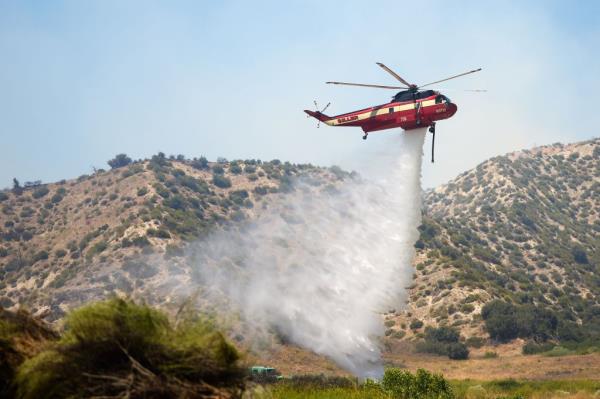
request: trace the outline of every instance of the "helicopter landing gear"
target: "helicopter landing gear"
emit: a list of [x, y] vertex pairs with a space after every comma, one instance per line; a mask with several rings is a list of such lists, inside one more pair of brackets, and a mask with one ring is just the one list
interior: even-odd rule
[[367, 134], [366, 132], [362, 138], [364, 140], [366, 140], [368, 136], [368, 132]]
[[431, 134], [432, 132], [432, 147], [431, 162], [434, 163], [434, 155], [435, 137], [435, 123], [433, 123], [428, 129]]

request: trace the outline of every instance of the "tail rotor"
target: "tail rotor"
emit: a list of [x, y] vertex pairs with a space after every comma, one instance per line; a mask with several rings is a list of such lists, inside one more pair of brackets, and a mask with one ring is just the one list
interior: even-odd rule
[[[317, 103], [315, 99], [313, 102], [315, 106], [315, 111], [320, 114], [324, 113], [326, 109], [330, 106], [331, 103], [329, 102], [323, 109], [319, 111], [319, 108]], [[318, 129], [320, 126], [321, 121], [319, 119], [317, 126]], [[307, 116], [308, 117], [311, 115]]]

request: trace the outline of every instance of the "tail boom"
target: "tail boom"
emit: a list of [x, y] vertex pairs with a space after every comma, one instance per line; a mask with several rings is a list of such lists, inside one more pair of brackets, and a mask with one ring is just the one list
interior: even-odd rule
[[309, 115], [309, 116], [313, 117], [318, 120], [327, 124], [331, 124], [327, 122], [332, 120], [332, 118], [331, 117], [322, 113], [318, 111], [315, 111], [305, 110], [303, 111]]

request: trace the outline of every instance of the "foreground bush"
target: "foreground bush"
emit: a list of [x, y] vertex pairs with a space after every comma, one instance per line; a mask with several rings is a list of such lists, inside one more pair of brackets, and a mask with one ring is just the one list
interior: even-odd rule
[[66, 318], [66, 331], [57, 343], [22, 364], [16, 377], [19, 397], [27, 398], [111, 396], [118, 397], [204, 397], [217, 394], [226, 397], [235, 396], [242, 389], [243, 373], [236, 365], [239, 356], [236, 350], [210, 323], [200, 320], [191, 320], [173, 326], [161, 312], [120, 299], [114, 299], [79, 308]]
[[395, 368], [391, 368], [386, 370], [381, 384], [382, 388], [390, 394], [392, 398], [403, 399], [450, 399], [455, 397], [449, 383], [440, 375], [431, 373], [420, 368], [414, 375], [405, 370]]
[[14, 397], [14, 386], [12, 383], [18, 368], [26, 359], [38, 353], [46, 342], [58, 339], [57, 334], [44, 324], [35, 319], [28, 313], [24, 311], [10, 312], [0, 308], [0, 398], [9, 398]]
[[441, 375], [433, 374], [421, 369], [414, 374], [402, 369], [390, 368], [385, 371], [382, 383], [368, 379], [364, 384], [358, 384], [356, 380], [343, 377], [316, 375], [306, 375], [291, 377], [275, 384], [270, 390], [273, 398], [298, 399], [339, 399], [429, 399], [454, 399], [455, 397], [449, 383]]

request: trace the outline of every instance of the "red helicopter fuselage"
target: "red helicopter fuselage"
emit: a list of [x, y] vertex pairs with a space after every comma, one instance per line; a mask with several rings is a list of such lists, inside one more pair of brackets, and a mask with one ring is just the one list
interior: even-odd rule
[[307, 114], [330, 126], [350, 126], [361, 127], [365, 133], [395, 128], [401, 128], [405, 130], [409, 130], [431, 126], [437, 121], [447, 119], [453, 116], [457, 110], [457, 106], [446, 97], [438, 92], [429, 89], [428, 93], [416, 93], [411, 100], [403, 101], [396, 101], [348, 113], [332, 116], [328, 116], [318, 111], [304, 110]]

